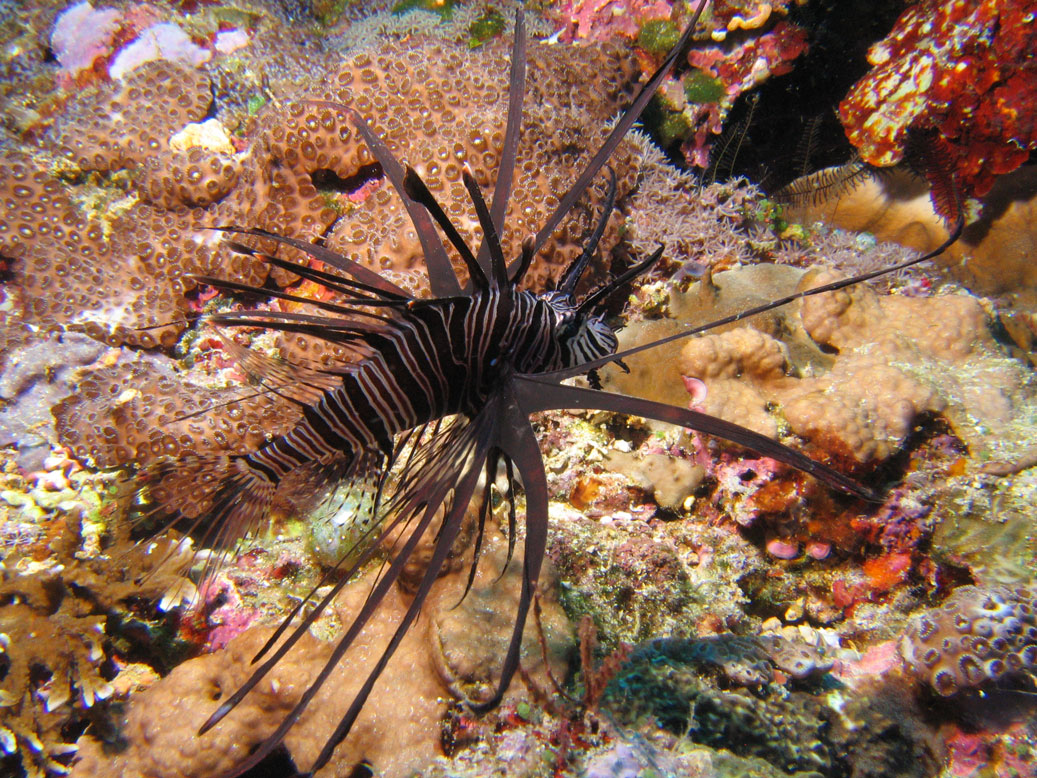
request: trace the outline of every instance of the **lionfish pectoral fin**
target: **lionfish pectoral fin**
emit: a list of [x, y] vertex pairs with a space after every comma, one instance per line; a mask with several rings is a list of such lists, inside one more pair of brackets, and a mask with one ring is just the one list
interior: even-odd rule
[[453, 500], [439, 532], [431, 561], [413, 602], [386, 649], [310, 771], [314, 772], [326, 763], [335, 747], [347, 734], [384, 666], [417, 615], [430, 585], [439, 574], [459, 529], [496, 435], [498, 411], [493, 402], [475, 418], [431, 437], [430, 449], [425, 457], [416, 456], [424, 465], [418, 475], [406, 482], [403, 493], [385, 499], [385, 510], [392, 515], [386, 526], [303, 620], [299, 622], [243, 684], [212, 714], [199, 731], [200, 735], [208, 731], [233, 710], [244, 698], [279, 662], [332, 602], [351, 577], [372, 560], [376, 552], [387, 544], [389, 538], [402, 528], [405, 539], [385, 571], [381, 573], [361, 608], [331, 653], [322, 669], [311, 682], [295, 707], [255, 752], [221, 778], [238, 776], [260, 763], [275, 749], [302, 715], [384, 599], [391, 586], [395, 585], [422, 538], [429, 532], [439, 509], [452, 493]]
[[[479, 465], [466, 468], [460, 479], [452, 485], [453, 498], [435, 543], [432, 556], [405, 614], [387, 645], [345, 714], [310, 768], [311, 773], [321, 769], [330, 759], [336, 747], [349, 733], [379, 677], [420, 612], [434, 583], [441, 573], [461, 529], [468, 506], [477, 488], [482, 466], [488, 454], [496, 425], [490, 422], [485, 423], [472, 451], [473, 461]], [[437, 511], [438, 505], [424, 508], [427, 522]], [[414, 548], [410, 548], [398, 558], [409, 557]], [[378, 606], [374, 604], [365, 604], [364, 610]], [[337, 664], [342, 655], [328, 661]]]
[[422, 206], [407, 195], [404, 182], [405, 170], [385, 143], [378, 137], [370, 126], [356, 111], [333, 104], [325, 104], [338, 110], [346, 110], [353, 123], [392, 185], [402, 199], [419, 239], [424, 257], [431, 291], [435, 297], [452, 297], [462, 294], [461, 287], [451, 262], [437, 235], [429, 214]]
[[294, 248], [305, 253], [327, 265], [335, 268], [376, 290], [391, 297], [406, 298], [410, 296], [407, 292], [368, 268], [326, 247], [306, 241], [273, 233], [259, 228], [245, 228], [233, 226], [220, 226], [209, 228], [217, 231], [247, 235], [265, 239]]
[[744, 427], [700, 412], [643, 399], [585, 388], [562, 385], [529, 376], [516, 376], [517, 394], [524, 407], [532, 412], [557, 409], [601, 410], [644, 417], [681, 426], [731, 441], [811, 475], [831, 487], [869, 501], [881, 502], [883, 498], [875, 492], [833, 469], [791, 448]]
[[562, 276], [558, 287], [561, 292], [572, 296], [603, 235], [609, 219], [615, 206], [617, 181], [614, 169], [610, 165], [607, 169], [609, 176], [609, 180], [606, 199], [597, 223], [580, 256], [572, 262], [565, 270]]
[[220, 336], [224, 350], [248, 376], [265, 388], [300, 405], [309, 405], [319, 400], [325, 392], [333, 390], [341, 385], [341, 378], [334, 374], [323, 372], [301, 364], [269, 356], [244, 346], [221, 334]]
[[543, 460], [535, 433], [529, 421], [529, 413], [533, 411], [523, 401], [516, 382], [508, 382], [501, 403], [502, 419], [499, 435], [499, 448], [517, 470], [526, 496], [526, 534], [524, 542], [522, 581], [515, 621], [507, 653], [501, 667], [500, 679], [492, 697], [485, 702], [469, 704], [475, 712], [486, 712], [499, 704], [519, 666], [524, 628], [547, 550], [548, 508], [547, 483]]
[[187, 455], [174, 460], [161, 460], [144, 468], [136, 477], [136, 485], [151, 504], [145, 514], [145, 520], [158, 518], [161, 525], [160, 531], [171, 528], [196, 539], [199, 547], [212, 549], [213, 553], [205, 560], [199, 589], [213, 579], [240, 541], [252, 535], [266, 518], [277, 487], [248, 464], [242, 456], [230, 455], [197, 456]]

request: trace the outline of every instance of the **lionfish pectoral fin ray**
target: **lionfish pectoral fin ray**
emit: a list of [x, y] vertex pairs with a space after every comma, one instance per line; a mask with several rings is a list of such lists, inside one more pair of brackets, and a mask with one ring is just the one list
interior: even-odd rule
[[488, 247], [490, 259], [490, 280], [495, 288], [502, 289], [509, 287], [507, 266], [500, 240], [499, 232], [493, 220], [480, 188], [470, 168], [467, 164], [463, 167], [462, 176], [463, 182], [474, 204], [479, 221], [483, 231], [483, 244]]
[[510, 381], [505, 390], [501, 405], [502, 419], [499, 436], [499, 448], [518, 470], [526, 497], [526, 532], [524, 546], [521, 590], [512, 634], [497, 686], [491, 698], [484, 702], [468, 702], [475, 712], [485, 712], [499, 704], [519, 666], [524, 628], [547, 550], [548, 512], [548, 494], [545, 468], [536, 435], [529, 421], [529, 413], [536, 409], [527, 407], [522, 397], [517, 381]]
[[548, 241], [573, 206], [583, 195], [590, 183], [612, 155], [643, 112], [658, 88], [690, 44], [699, 19], [708, 1], [699, 0], [695, 13], [676, 44], [659, 67], [642, 87], [630, 105], [620, 117], [606, 139], [536, 235], [535, 245], [537, 252]]
[[[521, 134], [521, 126], [526, 75], [526, 51], [527, 45], [524, 12], [520, 5], [516, 11], [513, 45], [509, 75], [509, 97], [504, 141], [490, 208], [491, 219], [499, 236], [503, 234], [504, 220], [513, 183]], [[493, 274], [489, 262], [489, 246], [485, 233], [476, 258], [489, 277]]]
[[[256, 766], [274, 750], [306, 709], [402, 573], [419, 542], [427, 533], [440, 507], [453, 491], [454, 499], [434, 550], [433, 563], [441, 554], [444, 561], [452, 545], [496, 434], [498, 410], [492, 401], [473, 421], [459, 424], [434, 440], [436, 458], [450, 460], [438, 468], [426, 467], [418, 479], [407, 487], [405, 492], [386, 501], [387, 509], [396, 514], [377, 538], [356, 560], [329, 591], [253, 673], [210, 717], [198, 732], [203, 735], [233, 710], [291, 649], [335, 598], [351, 577], [372, 560], [375, 554], [398, 527], [410, 525], [413, 517], [419, 517], [387, 569], [381, 573], [359, 612], [337, 644], [321, 671], [308, 687], [295, 707], [261, 746], [244, 761], [220, 778], [234, 778]], [[370, 690], [367, 684], [350, 709], [354, 720]], [[368, 684], [373, 684], [384, 663], [380, 662]], [[461, 473], [450, 462], [462, 462], [466, 464]], [[438, 571], [430, 564], [429, 571], [434, 579]], [[340, 740], [349, 730], [345, 732], [335, 734]]]
[[250, 377], [257, 381], [264, 387], [280, 396], [302, 405], [309, 405], [319, 400], [324, 393], [335, 389], [342, 381], [336, 374], [326, 373], [296, 362], [291, 362], [266, 355], [237, 343], [221, 333], [220, 336], [224, 350], [241, 368]]
[[472, 282], [476, 289], [484, 290], [488, 287], [489, 281], [487, 276], [456, 227], [450, 220], [421, 177], [409, 164], [404, 171], [403, 185], [406, 196], [426, 209], [443, 231], [449, 241], [462, 258], [469, 272]]
[[605, 202], [597, 223], [580, 256], [569, 265], [564, 272], [559, 284], [559, 291], [572, 296], [596, 249], [604, 232], [615, 205], [617, 180], [614, 170], [610, 165], [607, 169], [609, 176], [609, 182]]
[[462, 290], [452, 264], [437, 235], [428, 212], [407, 194], [404, 181], [405, 171], [386, 144], [379, 138], [370, 126], [356, 111], [334, 103], [316, 102], [336, 110], [345, 110], [372, 153], [381, 166], [386, 176], [403, 201], [421, 244], [431, 290], [435, 297], [449, 297], [461, 295]]
[[406, 298], [410, 296], [406, 291], [386, 280], [377, 273], [342, 255], [323, 246], [299, 239], [281, 235], [258, 228], [244, 228], [233, 226], [220, 226], [209, 228], [217, 231], [247, 235], [270, 240], [299, 250], [322, 262], [351, 276], [384, 294], [394, 297]]
[[293, 624], [298, 615], [316, 596], [319, 590], [334, 579], [349, 580], [357, 568], [347, 568], [347, 561], [359, 558], [361, 552], [369, 542], [372, 549], [379, 549], [381, 538], [376, 538], [375, 533], [379, 526], [376, 520], [382, 501], [387, 475], [393, 459], [386, 462], [382, 450], [371, 448], [362, 451], [345, 472], [326, 475], [322, 480], [327, 484], [335, 480], [351, 482], [353, 488], [366, 489], [373, 488], [375, 498], [363, 510], [370, 519], [367, 529], [359, 535], [352, 546], [344, 550], [336, 563], [327, 568], [317, 582], [282, 619], [275, 631], [254, 656], [250, 663], [254, 664], [263, 658]]
[[517, 392], [523, 407], [532, 412], [557, 409], [599, 410], [639, 416], [681, 426], [721, 438], [735, 443], [809, 474], [836, 489], [870, 501], [882, 501], [881, 496], [839, 472], [791, 448], [744, 427], [700, 412], [634, 397], [596, 390], [563, 385], [530, 376], [516, 376]]
[[472, 553], [472, 559], [462, 593], [455, 604], [451, 607], [451, 611], [461, 605], [471, 590], [475, 580], [483, 547], [486, 526], [492, 507], [492, 503], [490, 495], [491, 485], [490, 471], [496, 469], [499, 452], [494, 451], [487, 457], [484, 469], [484, 478], [477, 513], [477, 523]]

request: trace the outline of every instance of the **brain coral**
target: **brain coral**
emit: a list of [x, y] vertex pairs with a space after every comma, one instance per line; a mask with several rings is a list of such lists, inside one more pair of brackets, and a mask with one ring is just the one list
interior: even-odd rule
[[942, 696], [949, 696], [968, 688], [974, 688], [986, 682], [1037, 671], [1037, 592], [1034, 588], [997, 586], [989, 587], [964, 586], [957, 589], [940, 607], [921, 613], [912, 619], [900, 640], [899, 648], [909, 670], [919, 682], [926, 684]]

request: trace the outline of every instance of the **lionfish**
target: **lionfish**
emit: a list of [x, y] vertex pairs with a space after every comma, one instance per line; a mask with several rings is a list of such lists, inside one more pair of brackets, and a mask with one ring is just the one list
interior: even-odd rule
[[[296, 644], [346, 583], [384, 544], [395, 543], [394, 554], [318, 676], [274, 733], [227, 776], [239, 775], [260, 763], [278, 747], [399, 578], [422, 538], [434, 532], [433, 551], [410, 605], [381, 656], [308, 771], [320, 770], [350, 731], [381, 672], [418, 615], [457, 538], [470, 506], [478, 517], [469, 587], [478, 563], [483, 530], [492, 508], [491, 486], [503, 475], [509, 518], [509, 560], [516, 535], [515, 488], [520, 483], [525, 495], [525, 530], [521, 588], [511, 638], [492, 697], [472, 707], [486, 711], [499, 703], [518, 668], [522, 636], [547, 547], [548, 495], [544, 463], [529, 415], [553, 409], [594, 409], [649, 418], [724, 438], [805, 472], [836, 489], [864, 499], [875, 499], [873, 492], [822, 463], [745, 428], [696, 411], [600, 390], [594, 370], [635, 353], [817, 293], [834, 290], [875, 276], [878, 272], [818, 287], [627, 351], [617, 351], [617, 338], [603, 315], [608, 298], [657, 262], [664, 247], [578, 300], [576, 291], [615, 205], [615, 175], [611, 174], [603, 210], [582, 253], [566, 268], [555, 291], [535, 292], [519, 288], [531, 262], [607, 162], [690, 43], [706, 0], [702, 0], [672, 51], [640, 90], [542, 228], [523, 243], [520, 256], [508, 262], [499, 239], [515, 169], [525, 87], [526, 42], [522, 9], [517, 10], [502, 160], [489, 204], [469, 170], [462, 175], [483, 232], [482, 245], [473, 252], [413, 168], [402, 165], [358, 114], [342, 104], [313, 101], [350, 118], [406, 207], [421, 242], [432, 298], [416, 298], [376, 273], [323, 246], [258, 230], [221, 228], [305, 252], [321, 266], [287, 260], [231, 240], [231, 249], [253, 255], [336, 293], [328, 302], [205, 276], [194, 280], [231, 293], [253, 293], [305, 304], [319, 311], [233, 311], [208, 315], [213, 325], [257, 327], [318, 338], [345, 349], [350, 359], [330, 366], [286, 363], [240, 348], [235, 355], [262, 387], [297, 405], [302, 416], [294, 428], [251, 453], [217, 458], [184, 458], [151, 466], [141, 476], [154, 504], [218, 549], [230, 548], [265, 518], [282, 483], [305, 483], [317, 490], [345, 482], [374, 485], [375, 498], [365, 509], [387, 518], [371, 522], [369, 541], [339, 563], [338, 578], [324, 597], [307, 596], [311, 611], [295, 623], [305, 602], [290, 613], [254, 661], [259, 663], [249, 680], [220, 704], [198, 733], [200, 737], [226, 716]], [[464, 262], [470, 280], [463, 286], [436, 231], [436, 224]], [[197, 474], [196, 492], [169, 486], [186, 472]], [[591, 375], [590, 388], [561, 383], [577, 375]], [[897, 268], [935, 256], [943, 247]]]

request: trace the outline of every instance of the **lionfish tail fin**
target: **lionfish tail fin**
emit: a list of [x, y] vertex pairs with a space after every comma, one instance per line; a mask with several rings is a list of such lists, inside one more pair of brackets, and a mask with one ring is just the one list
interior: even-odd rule
[[205, 561], [202, 584], [216, 575], [223, 563], [243, 539], [253, 534], [268, 514], [277, 485], [240, 455], [189, 456], [156, 462], [146, 467], [137, 475], [138, 499], [145, 508], [141, 523], [148, 525], [152, 536], [170, 528], [192, 537], [200, 548], [213, 550]]

